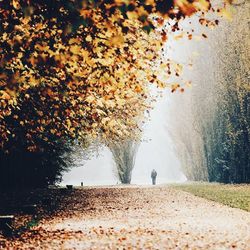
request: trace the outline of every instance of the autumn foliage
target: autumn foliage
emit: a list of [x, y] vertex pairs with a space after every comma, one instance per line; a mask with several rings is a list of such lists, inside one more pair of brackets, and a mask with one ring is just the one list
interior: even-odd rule
[[[32, 1], [16, 0], [10, 1], [2, 0], [0, 6], [0, 146], [5, 153], [9, 153], [13, 147], [20, 146], [15, 142], [21, 139], [25, 141], [24, 146], [28, 151], [35, 152], [42, 150], [41, 145], [47, 142], [52, 143], [61, 138], [82, 141], [98, 137], [103, 141], [114, 140], [131, 137], [139, 133], [141, 122], [144, 118], [144, 111], [150, 107], [151, 96], [149, 90], [150, 85], [155, 83], [161, 88], [167, 83], [159, 76], [161, 71], [167, 71], [167, 76], [171, 74], [170, 63], [164, 60], [162, 51], [164, 43], [168, 38], [169, 29], [165, 26], [171, 27], [171, 32], [179, 32], [178, 21], [199, 12], [201, 17], [201, 24], [209, 24], [205, 20], [205, 13], [209, 11], [220, 11], [213, 8], [208, 0], [200, 0], [190, 1], [186, 0], [156, 1], [152, 0], [136, 1], [119, 0], [113, 1], [82, 1], [74, 0], [66, 1], [58, 0]], [[177, 84], [172, 86], [173, 92], [181, 85]], [[175, 74], [180, 66], [176, 65]], [[188, 34], [190, 40], [192, 35]]]

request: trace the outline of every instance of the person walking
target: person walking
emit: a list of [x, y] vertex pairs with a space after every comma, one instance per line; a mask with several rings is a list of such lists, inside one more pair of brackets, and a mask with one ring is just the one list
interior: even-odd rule
[[154, 184], [155, 186], [156, 182], [157, 173], [155, 169], [153, 169], [151, 173], [152, 183], [153, 186]]

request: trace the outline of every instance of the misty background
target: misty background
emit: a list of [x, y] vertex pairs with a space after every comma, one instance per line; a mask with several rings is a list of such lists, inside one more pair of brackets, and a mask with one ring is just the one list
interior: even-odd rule
[[[153, 109], [150, 112], [150, 118], [144, 127], [144, 134], [137, 153], [134, 168], [132, 174], [132, 179], [131, 184], [139, 184], [144, 185], [151, 184], [151, 179], [150, 175], [153, 168], [157, 171], [157, 184], [168, 183], [185, 182], [187, 179], [181, 168], [181, 164], [175, 149], [176, 140], [175, 142], [171, 136], [172, 124], [173, 115], [179, 116], [179, 114], [173, 114], [173, 111], [177, 105], [185, 112], [185, 96], [189, 96], [192, 89], [184, 86], [186, 92], [182, 93], [178, 92], [172, 93], [170, 88], [162, 89]], [[172, 75], [168, 82], [169, 84], [177, 82], [192, 82], [193, 86], [197, 85], [197, 73], [199, 76], [200, 56], [201, 51], [207, 50], [208, 45], [208, 41], [201, 38], [202, 29], [195, 18], [192, 19], [194, 23], [190, 25], [189, 20], [185, 20], [182, 24], [183, 29], [188, 29], [196, 25], [197, 35], [193, 40], [182, 39], [178, 40], [170, 36], [165, 48], [166, 59], [168, 58], [184, 65], [182, 76], [178, 78]], [[65, 185], [69, 184], [78, 185], [83, 181], [83, 185], [113, 185], [119, 183], [115, 173], [115, 164], [112, 158], [112, 155], [108, 148], [104, 148], [89, 160], [80, 162], [82, 166], [73, 168], [68, 172], [63, 175], [63, 179], [60, 185]], [[153, 94], [156, 94], [158, 90], [152, 87]]]
[[[184, 91], [176, 90], [173, 94], [170, 87], [162, 91], [162, 97], [157, 99], [154, 109], [150, 111], [151, 116], [144, 128], [144, 134], [136, 156], [135, 166], [132, 175], [132, 184], [151, 184], [150, 174], [153, 168], [158, 172], [157, 183], [182, 182], [187, 180], [196, 181], [215, 181], [229, 183], [249, 182], [249, 148], [249, 65], [249, 2], [245, 1], [235, 6], [232, 12], [233, 18], [229, 16], [221, 20], [218, 28], [208, 28], [199, 26], [199, 16], [184, 20], [180, 26], [187, 31], [193, 26], [196, 33], [192, 33], [192, 40], [185, 38], [179, 39], [169, 36], [165, 49], [166, 57], [183, 66], [181, 77], [172, 77], [168, 80], [168, 84], [180, 84]], [[89, 161], [82, 162], [82, 167], [74, 168], [64, 174], [62, 184], [87, 185], [117, 184], [117, 179], [114, 172], [115, 166], [110, 151], [105, 148]]]
[[[186, 180], [186, 178], [180, 168], [180, 163], [173, 150], [173, 143], [166, 129], [169, 117], [168, 114], [168, 108], [171, 102], [170, 92], [167, 88], [163, 93], [162, 97], [158, 99], [157, 103], [154, 105], [155, 107], [151, 112], [150, 119], [144, 128], [144, 135], [143, 137], [137, 153], [135, 165], [132, 175], [132, 184], [151, 184], [151, 179], [150, 175], [153, 168], [158, 172], [157, 183], [182, 182]], [[64, 174], [63, 178], [62, 185], [68, 184], [79, 185], [82, 181], [84, 185], [112, 185], [117, 184], [118, 181], [114, 174], [115, 165], [112, 158], [112, 155], [108, 148], [104, 148], [90, 160], [82, 162], [82, 166], [73, 168], [69, 172]]]

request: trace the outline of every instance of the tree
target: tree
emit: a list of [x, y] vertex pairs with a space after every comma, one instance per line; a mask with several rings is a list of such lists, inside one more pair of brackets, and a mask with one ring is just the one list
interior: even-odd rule
[[[14, 1], [1, 1], [1, 36], [0, 40], [1, 50], [1, 108], [0, 112], [1, 118], [1, 145], [4, 149], [4, 144], [14, 133], [7, 125], [5, 120], [29, 98], [32, 104], [38, 102], [33, 98], [39, 98], [40, 104], [33, 108], [41, 118], [34, 120], [28, 113], [25, 121], [16, 116], [17, 121], [25, 126], [31, 126], [36, 129], [30, 129], [29, 138], [31, 147], [38, 132], [46, 141], [48, 133], [58, 137], [82, 138], [86, 136], [115, 137], [127, 136], [132, 129], [136, 129], [138, 120], [142, 115], [147, 107], [144, 101], [149, 96], [148, 89], [149, 83], [155, 82], [162, 86], [163, 84], [158, 78], [158, 72], [156, 68], [160, 50], [167, 37], [162, 16], [175, 21], [171, 28], [173, 32], [178, 31], [178, 20], [198, 12], [202, 15], [212, 7], [208, 1], [199, 0], [191, 2], [185, 0], [171, 1], [167, 3], [163, 1], [136, 1], [129, 4], [125, 1], [63, 1], [59, 0], [47, 1]], [[148, 34], [142, 30], [152, 30], [156, 31]], [[159, 17], [149, 16], [156, 13]]]
[[72, 146], [68, 142], [62, 141], [57, 141], [52, 144], [43, 145], [44, 151], [36, 152], [30, 152], [26, 150], [22, 144], [26, 142], [20, 140], [18, 143], [20, 143], [19, 147], [17, 147], [8, 154], [0, 152], [0, 188], [14, 188], [37, 187], [45, 187], [50, 184], [54, 184], [61, 181], [62, 173], [68, 170], [69, 166], [73, 166], [72, 150]]
[[208, 41], [206, 48], [197, 48], [202, 54], [206, 53], [207, 58], [204, 62], [203, 58], [198, 59], [199, 67], [195, 73], [196, 77], [193, 76], [194, 87], [182, 97], [182, 101], [178, 100], [182, 104], [173, 106], [172, 114], [179, 114], [172, 117], [170, 121], [173, 138], [177, 142], [176, 151], [180, 157], [185, 173], [190, 180], [203, 180], [216, 181], [228, 183], [234, 182], [238, 183], [250, 181], [249, 152], [250, 148], [249, 133], [249, 110], [247, 104], [249, 101], [249, 81], [247, 75], [249, 71], [249, 51], [248, 47], [249, 41], [248, 13], [249, 3], [243, 2], [236, 7], [234, 17], [229, 25], [222, 19], [220, 31], [215, 31]]
[[[75, 0], [67, 1], [59, 0], [31, 1], [17, 0], [9, 1], [5, 0], [0, 2], [0, 146], [2, 155], [6, 155], [6, 159], [10, 159], [8, 155], [22, 147], [21, 151], [34, 154], [44, 152], [54, 144], [51, 148], [61, 145], [61, 141], [71, 144], [75, 141], [81, 142], [85, 145], [97, 138], [104, 143], [108, 140], [118, 141], [140, 135], [140, 124], [144, 117], [145, 110], [149, 109], [151, 100], [150, 85], [154, 83], [161, 87], [166, 84], [161, 75], [162, 70], [167, 71], [167, 78], [170, 73], [170, 61], [165, 61], [162, 55], [162, 47], [168, 36], [168, 32], [181, 32], [178, 26], [180, 20], [199, 12], [202, 19], [206, 18], [205, 11], [218, 11], [222, 8], [212, 8], [209, 1], [199, 0], [190, 2], [186, 0], [168, 1], [85, 1]], [[173, 90], [177, 89], [180, 85], [172, 85]], [[176, 68], [173, 73], [178, 74]]]
[[[211, 174], [211, 178], [216, 178], [223, 182], [234, 182], [239, 183], [243, 182], [250, 183], [250, 163], [249, 159], [250, 149], [250, 142], [249, 138], [250, 126], [249, 128], [250, 120], [249, 119], [250, 115], [248, 105], [250, 96], [249, 87], [249, 80], [248, 76], [249, 68], [249, 27], [248, 23], [249, 15], [248, 10], [250, 2], [244, 1], [235, 8], [236, 15], [230, 27], [226, 26], [216, 38], [221, 40], [224, 39], [223, 34], [229, 34], [227, 39], [224, 43], [224, 47], [217, 46], [215, 50], [219, 58], [215, 65], [220, 69], [215, 76], [218, 88], [217, 99], [218, 107], [216, 111], [217, 119], [214, 120], [215, 128], [219, 136], [219, 140], [213, 141], [213, 145], [216, 147], [217, 151], [213, 150], [211, 153], [214, 159], [213, 166], [210, 166], [210, 169], [214, 169], [218, 176]], [[219, 45], [218, 42], [214, 44]]]
[[138, 142], [132, 141], [124, 141], [120, 143], [112, 143], [109, 147], [112, 153], [116, 168], [115, 172], [120, 182], [124, 184], [130, 184], [133, 170], [135, 162], [137, 150], [138, 148]]

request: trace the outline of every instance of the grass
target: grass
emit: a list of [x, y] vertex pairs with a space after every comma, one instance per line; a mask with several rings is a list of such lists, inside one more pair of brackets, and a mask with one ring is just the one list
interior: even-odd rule
[[189, 183], [191, 184], [186, 184], [174, 185], [173, 187], [193, 194], [200, 197], [227, 205], [231, 207], [238, 208], [245, 210], [249, 212], [250, 212], [250, 185], [245, 184], [239, 185], [228, 184], [210, 183]]

